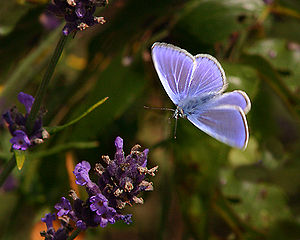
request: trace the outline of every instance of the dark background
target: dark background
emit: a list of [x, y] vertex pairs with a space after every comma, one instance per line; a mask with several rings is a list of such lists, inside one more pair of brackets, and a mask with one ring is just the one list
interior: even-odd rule
[[[131, 147], [137, 143], [150, 150], [149, 166], [160, 166], [157, 176], [151, 179], [154, 183], [154, 191], [144, 194], [145, 203], [141, 206], [127, 207], [125, 211], [133, 214], [133, 222], [130, 226], [120, 223], [87, 231], [84, 239], [200, 239], [223, 240], [246, 239], [253, 240], [262, 239], [279, 240], [300, 239], [300, 130], [300, 2], [296, 0], [263, 1], [257, 0], [111, 0], [107, 6], [97, 12], [97, 16], [104, 16], [108, 23], [78, 33], [68, 44], [57, 67], [43, 104], [48, 110], [44, 124], [52, 126], [66, 123], [75, 118], [102, 98], [110, 97], [106, 102], [77, 124], [53, 136], [44, 144], [35, 148], [29, 153], [23, 169], [12, 173], [18, 184], [14, 191], [0, 192], [0, 239], [41, 239], [38, 232], [46, 227], [39, 222], [46, 212], [54, 212], [54, 204], [74, 186], [71, 176], [73, 168], [68, 164], [86, 160], [93, 165], [104, 155], [114, 156], [114, 139], [120, 135], [124, 140], [124, 152], [129, 154]], [[150, 52], [151, 45], [157, 41], [171, 43], [187, 50], [192, 54], [207, 53], [216, 57], [224, 68], [229, 84], [228, 90], [241, 89], [249, 95], [253, 107], [247, 116], [250, 133], [248, 148], [244, 151], [228, 147], [205, 134], [184, 119], [178, 120], [177, 139], [173, 139], [174, 122], [171, 113], [144, 109], [144, 105], [155, 107], [174, 107], [161, 85], [152, 63]], [[1, 111], [17, 104], [17, 92], [22, 91], [34, 95], [62, 29], [63, 24], [55, 30], [46, 30], [40, 22], [47, 0], [1, 1], [0, 8], [0, 83]], [[0, 163], [4, 164], [10, 157], [9, 132], [3, 127], [0, 137]]]

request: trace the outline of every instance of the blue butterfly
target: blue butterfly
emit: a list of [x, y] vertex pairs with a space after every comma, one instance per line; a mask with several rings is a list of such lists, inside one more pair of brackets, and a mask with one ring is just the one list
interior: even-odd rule
[[220, 64], [215, 58], [207, 54], [200, 54], [193, 56], [185, 50], [170, 44], [162, 43], [154, 43], [152, 47], [152, 57], [154, 65], [162, 84], [169, 97], [177, 107], [174, 114], [176, 120], [180, 117], [186, 118], [201, 130], [220, 141], [236, 148], [245, 149], [248, 143], [249, 135], [247, 122], [245, 114], [249, 112], [251, 105], [250, 99], [245, 92], [238, 90], [231, 92], [223, 93], [227, 86], [225, 73]]

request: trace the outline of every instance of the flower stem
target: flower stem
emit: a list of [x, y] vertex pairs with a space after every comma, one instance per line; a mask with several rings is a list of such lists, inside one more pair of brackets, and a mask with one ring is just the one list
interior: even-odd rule
[[13, 155], [13, 156], [6, 164], [2, 172], [1, 171], [0, 180], [0, 188], [5, 182], [5, 181], [15, 167], [16, 166], [16, 162], [15, 155]]
[[58, 61], [61, 55], [66, 42], [68, 37], [62, 34], [60, 39], [50, 60], [50, 62], [42, 80], [37, 91], [33, 105], [30, 112], [26, 123], [26, 127], [28, 131], [29, 135], [32, 131], [34, 126], [35, 120], [40, 109], [41, 104], [47, 88], [51, 78], [53, 74]]
[[74, 231], [73, 232], [71, 235], [71, 236], [68, 237], [67, 240], [73, 240], [74, 239], [80, 234], [81, 230], [79, 229], [77, 229]]

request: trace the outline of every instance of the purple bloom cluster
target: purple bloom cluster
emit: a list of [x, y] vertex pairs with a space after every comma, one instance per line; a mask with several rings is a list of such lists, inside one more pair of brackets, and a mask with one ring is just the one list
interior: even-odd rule
[[147, 169], [147, 155], [149, 150], [139, 151], [140, 146], [136, 145], [131, 149], [131, 153], [125, 157], [123, 150], [123, 138], [117, 137], [115, 141], [116, 151], [113, 161], [107, 156], [101, 156], [107, 166], [103, 167], [100, 163], [96, 164], [95, 169], [98, 176], [96, 183], [91, 180], [89, 173], [91, 167], [89, 163], [85, 161], [77, 164], [73, 172], [75, 175], [77, 184], [85, 187], [89, 197], [84, 201], [78, 198], [75, 191], [71, 190], [70, 195], [73, 200], [73, 204], [63, 196], [60, 202], [54, 206], [57, 211], [57, 215], [60, 219], [64, 219], [66, 222], [73, 221], [78, 229], [84, 230], [90, 227], [106, 227], [108, 223], [113, 224], [117, 221], [121, 220], [127, 224], [131, 223], [131, 214], [124, 215], [120, 212], [127, 204], [131, 206], [134, 203], [143, 204], [143, 199], [138, 196], [140, 192], [153, 190], [153, 184], [145, 180], [147, 174], [154, 176], [157, 170], [157, 166], [151, 169]]
[[29, 147], [43, 142], [43, 139], [48, 138], [49, 134], [42, 126], [42, 114], [39, 114], [36, 120], [32, 131], [30, 133], [26, 127], [26, 122], [32, 106], [34, 101], [34, 99], [31, 95], [21, 92], [18, 95], [18, 101], [24, 105], [26, 110], [26, 114], [24, 115], [18, 111], [16, 107], [14, 107], [4, 113], [2, 116], [5, 121], [8, 125], [9, 130], [13, 137], [9, 140], [12, 145], [12, 148], [18, 150], [25, 150]]
[[93, 15], [97, 7], [104, 7], [108, 3], [107, 0], [53, 0], [51, 5], [49, 5], [48, 10], [52, 13], [60, 17], [64, 17], [66, 21], [66, 25], [64, 26], [63, 33], [65, 35], [67, 35], [74, 31], [83, 30], [98, 23], [102, 24], [106, 23], [103, 17], [96, 17]]

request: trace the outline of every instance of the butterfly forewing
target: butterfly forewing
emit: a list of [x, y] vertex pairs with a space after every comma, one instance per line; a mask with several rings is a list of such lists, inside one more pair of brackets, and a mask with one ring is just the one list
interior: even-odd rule
[[221, 92], [225, 90], [227, 86], [226, 79], [224, 71], [218, 61], [213, 57], [209, 55], [205, 54], [196, 55], [194, 65], [195, 63], [195, 69], [193, 73], [192, 78], [190, 82], [188, 93], [189, 96], [198, 96], [212, 92], [217, 93]]
[[193, 56], [184, 50], [183, 50], [172, 45], [161, 43], [155, 43], [152, 47], [152, 56], [155, 68], [158, 74], [164, 88], [167, 93], [175, 105], [182, 99], [186, 97], [193, 70], [194, 60]]

